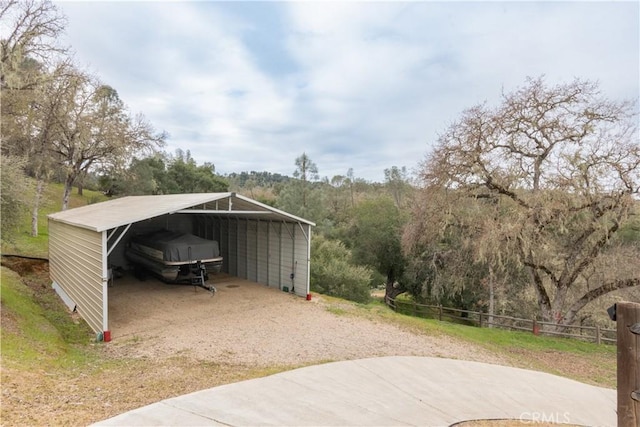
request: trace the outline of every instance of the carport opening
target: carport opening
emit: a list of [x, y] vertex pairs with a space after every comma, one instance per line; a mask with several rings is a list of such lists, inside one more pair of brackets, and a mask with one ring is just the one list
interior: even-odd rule
[[[195, 292], [194, 287], [204, 288], [213, 294], [222, 288], [232, 290], [252, 283], [295, 294], [296, 284], [306, 293], [305, 284], [297, 282], [296, 271], [300, 263], [296, 254], [295, 231], [296, 224], [283, 224], [279, 222], [247, 220], [236, 218], [218, 218], [206, 215], [174, 215], [168, 214], [108, 231], [109, 305], [108, 303], [110, 329], [116, 336], [120, 335], [119, 328], [140, 316], [140, 307], [146, 304], [152, 306], [157, 297], [171, 293], [177, 298], [200, 298], [207, 298], [206, 292]], [[175, 248], [161, 241], [167, 236], [180, 235], [208, 242], [217, 250], [207, 255], [193, 256], [197, 251], [185, 245]], [[173, 266], [174, 261], [161, 252], [180, 252], [187, 257], [187, 263]], [[138, 299], [139, 308], [132, 309], [123, 294], [130, 293], [137, 296], [141, 292], [149, 294]], [[216, 259], [212, 269], [204, 263], [204, 267], [197, 261], [208, 260]], [[298, 245], [298, 253], [303, 250], [306, 256], [307, 245]], [[196, 274], [202, 266], [203, 275]], [[299, 260], [306, 265], [307, 257]], [[153, 245], [155, 236], [160, 240]], [[185, 261], [176, 255], [178, 262]], [[298, 231], [298, 239], [303, 235]], [[166, 263], [160, 262], [161, 256]]]

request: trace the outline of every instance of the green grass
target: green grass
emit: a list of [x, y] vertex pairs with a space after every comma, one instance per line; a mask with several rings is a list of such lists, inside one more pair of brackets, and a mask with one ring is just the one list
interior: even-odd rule
[[495, 328], [482, 328], [432, 319], [421, 318], [395, 312], [388, 308], [380, 299], [365, 305], [351, 303], [351, 308], [347, 307], [345, 302], [339, 307], [351, 316], [360, 316], [382, 322], [394, 324], [402, 329], [433, 336], [446, 336], [484, 348], [491, 353], [501, 357], [514, 366], [542, 371], [563, 376], [587, 383], [608, 387], [616, 387], [616, 345], [600, 345], [575, 339], [535, 335], [529, 332], [504, 330]]
[[56, 301], [52, 292], [46, 292], [49, 296], [36, 295], [33, 290], [24, 284], [18, 274], [1, 266], [1, 290], [0, 299], [3, 313], [2, 338], [0, 345], [4, 363], [9, 363], [15, 366], [21, 366], [26, 369], [48, 367], [61, 367], [86, 361], [87, 355], [80, 344], [89, 343], [91, 335], [86, 323], [73, 321], [60, 301]]
[[386, 307], [383, 302], [377, 301], [364, 306], [366, 312], [373, 313], [399, 325], [413, 329], [423, 330], [436, 335], [448, 335], [492, 349], [509, 348], [515, 347], [529, 350], [550, 351], [563, 351], [578, 354], [600, 353], [611, 354], [616, 354], [616, 347], [611, 345], [600, 345], [575, 339], [561, 338], [543, 336], [521, 331], [512, 331], [495, 328], [482, 328], [475, 326], [469, 326], [447, 321], [440, 321], [436, 319], [427, 319], [394, 312]]
[[335, 315], [345, 315], [349, 312], [342, 307], [331, 305], [332, 306], [327, 306], [326, 309], [329, 312]]
[[[45, 188], [38, 212], [38, 236], [35, 237], [31, 236], [31, 212], [25, 212], [23, 225], [17, 231], [10, 242], [3, 240], [1, 249], [2, 253], [7, 253], [40, 257], [48, 257], [48, 226], [47, 215], [60, 211], [62, 203], [62, 197], [64, 189], [62, 184], [52, 183]], [[107, 200], [108, 198], [99, 192], [84, 189], [83, 196], [79, 196], [74, 188], [69, 204], [69, 208], [83, 206], [88, 204]], [[31, 193], [28, 199], [33, 200], [35, 196], [35, 190]]]
[[616, 348], [610, 345], [597, 345], [593, 343], [572, 339], [541, 336], [537, 336], [529, 332], [512, 331], [495, 328], [483, 328], [467, 326], [428, 319], [426, 321], [432, 330], [439, 330], [448, 335], [454, 336], [489, 348], [511, 348], [515, 347], [530, 350], [549, 350], [567, 352], [578, 354], [601, 353], [601, 352], [615, 354]]

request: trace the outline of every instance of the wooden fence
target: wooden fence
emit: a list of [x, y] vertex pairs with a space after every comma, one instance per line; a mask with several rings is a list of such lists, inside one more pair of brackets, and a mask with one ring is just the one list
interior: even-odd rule
[[512, 330], [529, 331], [537, 335], [547, 335], [574, 338], [602, 344], [616, 344], [616, 329], [610, 329], [588, 326], [577, 326], [571, 325], [562, 327], [563, 331], [554, 330], [558, 326], [550, 322], [544, 322], [533, 319], [527, 319], [501, 315], [491, 315], [487, 313], [432, 305], [428, 305], [407, 301], [399, 301], [395, 299], [387, 299], [386, 304], [395, 311], [404, 314], [420, 317], [449, 321], [479, 327], [493, 327]]

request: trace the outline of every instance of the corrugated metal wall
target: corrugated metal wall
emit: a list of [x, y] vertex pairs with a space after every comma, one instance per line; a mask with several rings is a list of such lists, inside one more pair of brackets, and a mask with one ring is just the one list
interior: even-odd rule
[[[219, 220], [221, 253], [225, 260], [223, 270], [229, 274], [281, 289], [285, 287], [304, 297], [308, 292], [308, 238], [310, 226], [303, 223], [304, 234], [300, 224], [237, 218], [225, 218]], [[295, 278], [291, 279], [291, 273], [295, 273]]]
[[258, 283], [267, 284], [269, 283], [269, 259], [270, 259], [268, 243], [269, 237], [268, 229], [269, 225], [267, 221], [257, 221], [256, 225], [257, 229], [257, 254], [259, 254], [256, 261], [256, 280]]
[[49, 220], [49, 244], [50, 276], [75, 303], [79, 313], [95, 332], [103, 332], [103, 282], [102, 233], [96, 232], [54, 221]]

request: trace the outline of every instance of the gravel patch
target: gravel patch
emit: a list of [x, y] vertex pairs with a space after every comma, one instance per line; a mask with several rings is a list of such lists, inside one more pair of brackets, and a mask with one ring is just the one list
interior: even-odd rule
[[110, 351], [132, 357], [168, 357], [180, 355], [204, 361], [255, 366], [287, 366], [372, 357], [396, 355], [441, 357], [496, 363], [506, 363], [501, 358], [481, 348], [448, 337], [427, 335], [409, 331], [395, 325], [375, 321], [350, 314], [351, 305], [345, 303], [339, 307], [314, 294], [312, 301], [255, 283], [229, 276], [217, 276], [213, 282], [219, 291], [214, 295], [204, 289], [180, 285], [169, 285], [153, 280], [141, 282], [133, 278], [123, 278], [110, 289], [110, 325], [113, 339]]

